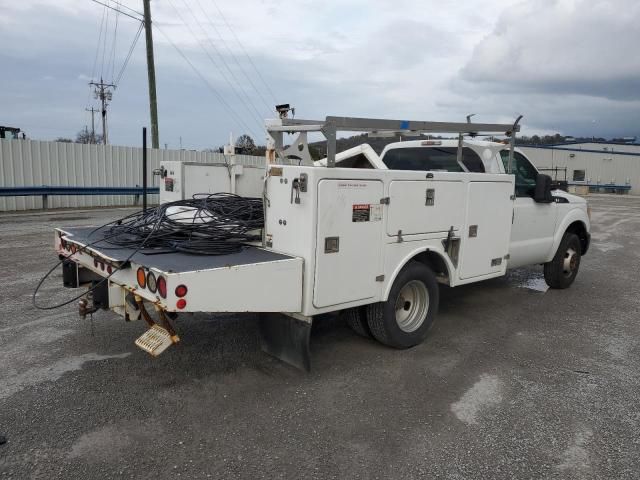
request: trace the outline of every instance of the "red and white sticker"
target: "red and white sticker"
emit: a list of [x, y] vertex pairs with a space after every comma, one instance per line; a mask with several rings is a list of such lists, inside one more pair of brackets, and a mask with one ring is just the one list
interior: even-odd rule
[[361, 222], [378, 221], [382, 220], [382, 204], [353, 204], [352, 209], [352, 222]]

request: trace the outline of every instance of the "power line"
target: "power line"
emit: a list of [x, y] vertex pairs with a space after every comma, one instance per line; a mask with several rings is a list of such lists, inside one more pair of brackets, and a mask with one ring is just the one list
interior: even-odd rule
[[92, 71], [91, 77], [94, 78], [96, 73], [95, 71], [100, 50], [100, 47], [102, 39], [102, 34], [104, 25], [104, 21], [106, 12], [106, 8], [103, 8], [102, 16], [100, 26], [98, 39], [97, 43], [95, 56]]
[[160, 27], [158, 23], [154, 22], [156, 28], [185, 61], [196, 74], [205, 84], [227, 110], [237, 124], [247, 131], [255, 135], [255, 133], [237, 114], [224, 99], [220, 94], [200, 72], [182, 51], [168, 36]]
[[107, 9], [106, 12], [105, 29], [105, 33], [103, 38], [102, 55], [102, 59], [100, 73], [101, 79], [104, 75], [104, 67], [106, 50], [108, 31], [109, 25], [109, 21], [110, 9]]
[[215, 45], [204, 28], [188, 5], [185, 0], [182, 0], [185, 6], [200, 28], [214, 51], [218, 56], [222, 63], [233, 79], [238, 87], [238, 89], [246, 98], [254, 112], [259, 125], [262, 125], [263, 118], [251, 100], [250, 96], [242, 89], [242, 84], [233, 71], [229, 66], [224, 57]]
[[[91, 75], [91, 79], [95, 78], [95, 70], [97, 65], [97, 61], [99, 54], [102, 35], [104, 20], [106, 9], [107, 8], [103, 8], [103, 10], [100, 24], [99, 33], [95, 54]], [[86, 103], [88, 106], [91, 96], [91, 86], [89, 86]]]
[[141, 33], [143, 29], [143, 23], [140, 24], [126, 57], [120, 70], [115, 80], [113, 83], [117, 86], [119, 85], [122, 78], [125, 70], [132, 55], [136, 45], [140, 37]]
[[90, 0], [95, 3], [103, 6], [109, 9], [117, 11], [119, 13], [135, 20], [142, 21], [143, 14], [126, 6], [126, 5], [119, 3], [119, 7], [123, 7], [140, 16], [136, 17], [131, 14], [124, 12], [118, 8], [112, 6], [104, 3], [98, 0]]
[[200, 0], [196, 0], [197, 4], [204, 15], [208, 23], [212, 26], [218, 37], [245, 77], [264, 104], [267, 110], [267, 112], [271, 112], [273, 105], [270, 105], [269, 103], [262, 94], [253, 81], [250, 75], [248, 75], [246, 71], [223, 37], [213, 21], [205, 10], [200, 2]]
[[[115, 65], [116, 48], [117, 42], [118, 24], [119, 16], [119, 9], [116, 9], [116, 14], [114, 31], [112, 44], [111, 49], [111, 79], [113, 84], [114, 77]], [[116, 5], [119, 6], [118, 0], [115, 0]]]
[[263, 77], [251, 58], [249, 54], [229, 23], [221, 10], [215, 0], [211, 0], [224, 22], [227, 27], [234, 37], [236, 41], [244, 53], [250, 63], [256, 72], [258, 76], [264, 85], [271, 96], [275, 105], [278, 102], [274, 94], [269, 85]]
[[244, 99], [239, 93], [234, 84], [229, 79], [224, 72], [216, 62], [195, 34], [192, 29], [170, 0], [168, 2], [172, 7], [182, 22], [196, 42], [214, 66], [219, 72], [224, 80], [228, 85], [253, 118], [253, 119], [262, 129], [262, 121], [259, 115], [255, 116], [254, 115]]

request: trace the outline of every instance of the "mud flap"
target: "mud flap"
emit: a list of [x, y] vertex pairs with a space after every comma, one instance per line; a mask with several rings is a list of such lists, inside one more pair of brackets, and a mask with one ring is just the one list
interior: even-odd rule
[[259, 317], [259, 323], [261, 342], [261, 347], [263, 351], [295, 367], [310, 372], [310, 356], [309, 343], [311, 328], [311, 323], [303, 321], [278, 313], [262, 313]]

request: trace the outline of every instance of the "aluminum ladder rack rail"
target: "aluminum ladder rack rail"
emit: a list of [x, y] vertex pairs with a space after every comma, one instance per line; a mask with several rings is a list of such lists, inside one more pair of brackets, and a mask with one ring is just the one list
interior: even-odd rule
[[[416, 121], [351, 117], [327, 116], [324, 121], [320, 120], [288, 119], [290, 118], [271, 119], [266, 121], [266, 128], [274, 142], [274, 150], [282, 158], [290, 157], [292, 152], [299, 151], [298, 159], [308, 160], [307, 132], [321, 132], [327, 140], [327, 167], [331, 168], [335, 167], [335, 163], [337, 132], [364, 132], [376, 134], [394, 134], [415, 135], [439, 133], [457, 133], [459, 138], [458, 157], [462, 152], [462, 139], [464, 134], [478, 135], [483, 134], [503, 134], [509, 136], [511, 147], [508, 172], [511, 172], [512, 159], [516, 133], [520, 130], [519, 123], [521, 115], [512, 124], [452, 122]], [[283, 141], [283, 133], [299, 133], [298, 137], [289, 148], [285, 149]]]

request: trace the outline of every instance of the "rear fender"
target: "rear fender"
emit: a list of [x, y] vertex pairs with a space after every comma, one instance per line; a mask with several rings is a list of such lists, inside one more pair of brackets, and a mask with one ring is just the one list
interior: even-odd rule
[[[452, 281], [452, 276], [455, 271], [455, 267], [446, 253], [443, 248], [437, 248], [433, 244], [427, 247], [424, 246], [413, 250], [402, 259], [395, 268], [386, 285], [383, 294], [382, 301], [386, 301], [389, 297], [390, 291], [396, 278], [400, 272], [409, 261], [416, 259], [424, 263], [433, 268], [428, 261], [429, 257], [434, 258], [432, 259], [438, 258], [446, 268], [446, 272], [440, 272], [446, 274], [448, 280], [447, 284], [453, 286]], [[424, 257], [425, 252], [428, 256]]]

